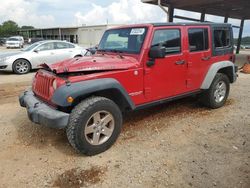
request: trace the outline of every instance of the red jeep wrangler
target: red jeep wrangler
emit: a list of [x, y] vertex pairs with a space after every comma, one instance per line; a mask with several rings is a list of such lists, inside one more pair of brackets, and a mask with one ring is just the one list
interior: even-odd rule
[[95, 155], [108, 149], [116, 140], [122, 128], [123, 112], [142, 108], [192, 95], [198, 96], [203, 104], [211, 108], [218, 108], [223, 106], [228, 97], [230, 85], [237, 79], [237, 69], [234, 63], [232, 26], [228, 24], [200, 23], [161, 23], [159, 24], [146, 24], [125, 26], [108, 30], [103, 35], [96, 54], [92, 56], [71, 59], [51, 65], [42, 64], [43, 68], [36, 73], [31, 90], [25, 92], [19, 97], [21, 107], [26, 107], [31, 121], [43, 125], [56, 128], [65, 128], [69, 142], [76, 150], [87, 155]]

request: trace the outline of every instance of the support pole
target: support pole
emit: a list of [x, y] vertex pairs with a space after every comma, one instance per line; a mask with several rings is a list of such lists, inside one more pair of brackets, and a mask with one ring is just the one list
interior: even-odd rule
[[225, 16], [224, 21], [224, 23], [228, 23], [228, 16]]
[[167, 15], [167, 22], [169, 22], [169, 13], [167, 9], [161, 5], [161, 0], [158, 0], [158, 5]]
[[240, 50], [242, 37], [244, 26], [244, 21], [246, 20], [242, 19], [241, 21], [240, 28], [239, 32], [238, 41], [236, 52], [236, 54], [239, 54]]
[[174, 15], [174, 18], [186, 20], [190, 21], [199, 22], [200, 22], [200, 19], [191, 18], [183, 16]]
[[200, 21], [203, 22], [205, 21], [205, 11], [201, 13]]
[[173, 9], [170, 5], [168, 8], [168, 20], [169, 22], [173, 22], [174, 14], [174, 7]]
[[59, 28], [59, 40], [62, 40], [61, 33], [61, 28]]

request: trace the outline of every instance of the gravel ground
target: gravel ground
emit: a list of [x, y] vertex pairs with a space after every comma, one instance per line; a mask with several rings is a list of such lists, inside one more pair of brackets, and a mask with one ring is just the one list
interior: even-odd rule
[[68, 143], [64, 130], [55, 130], [35, 125], [28, 120], [26, 110], [19, 107], [17, 97], [19, 93], [29, 86], [34, 73], [23, 76], [18, 76], [4, 73], [0, 73], [0, 173], [0, 187], [100, 187], [222, 187], [233, 187], [246, 188], [250, 187], [250, 81], [250, 75], [240, 74], [237, 82], [232, 85], [229, 99], [224, 107], [216, 110], [212, 110], [199, 106], [194, 98], [189, 98], [166, 104], [145, 110], [134, 112], [126, 118], [122, 133], [115, 145], [104, 153], [92, 157], [88, 157], [77, 154]]

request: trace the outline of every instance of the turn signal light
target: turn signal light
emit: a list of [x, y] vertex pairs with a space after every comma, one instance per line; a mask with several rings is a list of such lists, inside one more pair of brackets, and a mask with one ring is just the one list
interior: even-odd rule
[[68, 98], [67, 96], [67, 101], [68, 103], [72, 103], [74, 101], [73, 97], [69, 96]]

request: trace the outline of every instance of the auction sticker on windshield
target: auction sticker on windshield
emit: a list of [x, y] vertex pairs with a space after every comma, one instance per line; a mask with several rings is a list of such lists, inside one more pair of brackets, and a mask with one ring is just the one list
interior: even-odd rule
[[130, 33], [130, 35], [143, 35], [145, 31], [145, 28], [133, 28]]

